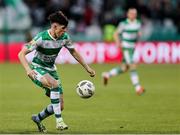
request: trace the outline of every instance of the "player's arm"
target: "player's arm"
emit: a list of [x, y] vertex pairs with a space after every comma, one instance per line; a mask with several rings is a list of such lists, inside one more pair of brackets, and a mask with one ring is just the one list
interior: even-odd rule
[[95, 71], [88, 66], [88, 64], [86, 64], [84, 60], [81, 56], [75, 49], [73, 44], [68, 34], [66, 34], [66, 40], [64, 40], [64, 42], [63, 46], [67, 48], [73, 57], [83, 66], [90, 75], [92, 77], [96, 76], [95, 75]]
[[29, 53], [33, 51], [33, 45], [34, 47], [33, 42], [35, 41], [30, 41], [32, 42], [27, 43], [18, 54], [19, 59], [21, 63], [26, 71], [27, 75], [31, 78], [34, 79], [34, 77], [36, 73], [31, 69], [27, 60], [25, 56]]
[[69, 51], [74, 58], [83, 66], [90, 75], [92, 77], [96, 76], [95, 75], [95, 71], [91, 68], [87, 65], [89, 64], [86, 64], [84, 60], [78, 52], [73, 48], [71, 49], [69, 49]]
[[122, 47], [121, 42], [119, 35], [123, 32], [124, 28], [124, 23], [122, 22], [120, 22], [113, 35], [113, 37], [115, 41], [117, 47], [121, 48]]
[[139, 40], [142, 35], [142, 34], [141, 30], [139, 30], [137, 35], [138, 37], [137, 36], [138, 40]]
[[120, 48], [121, 48], [121, 42], [119, 36], [120, 33], [119, 33], [118, 29], [114, 32], [113, 37], [115, 41], [116, 46]]

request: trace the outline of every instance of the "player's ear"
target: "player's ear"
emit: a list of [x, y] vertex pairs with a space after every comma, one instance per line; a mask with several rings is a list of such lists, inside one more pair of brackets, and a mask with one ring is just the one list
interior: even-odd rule
[[51, 26], [53, 29], [56, 29], [57, 27], [56, 23], [52, 23]]

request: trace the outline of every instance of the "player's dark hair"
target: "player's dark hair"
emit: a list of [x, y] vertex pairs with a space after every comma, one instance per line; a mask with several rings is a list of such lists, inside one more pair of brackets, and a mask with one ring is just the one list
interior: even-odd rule
[[137, 8], [135, 7], [129, 7], [128, 6], [127, 11], [132, 10], [136, 10], [137, 12]]
[[50, 22], [51, 23], [57, 23], [61, 25], [64, 25], [66, 28], [68, 24], [68, 20], [66, 16], [64, 15], [62, 11], [56, 11], [56, 12], [49, 15], [48, 19]]

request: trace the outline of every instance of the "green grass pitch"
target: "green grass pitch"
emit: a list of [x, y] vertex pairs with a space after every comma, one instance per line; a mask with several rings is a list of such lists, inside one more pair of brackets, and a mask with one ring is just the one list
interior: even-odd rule
[[[61, 133], [65, 134], [78, 133], [95, 133], [110, 134], [141, 133], [180, 133], [180, 65], [139, 65], [138, 70], [140, 76], [141, 84], [147, 89], [145, 94], [141, 96], [137, 96], [130, 81], [128, 73], [115, 77], [111, 79], [108, 86], [104, 87], [102, 84], [101, 72], [108, 70], [117, 65], [114, 64], [105, 64], [99, 65], [95, 64], [91, 65], [96, 71], [96, 77], [94, 78], [89, 77], [85, 70], [79, 65], [62, 65], [58, 66], [58, 72], [59, 72], [64, 90], [65, 109], [63, 112], [64, 121], [69, 125], [69, 129], [65, 131], [57, 131], [55, 128], [55, 119], [53, 115], [43, 122], [46, 126], [48, 133]], [[44, 94], [43, 90], [33, 84], [28, 78], [23, 68], [18, 64], [0, 64], [0, 133], [29, 133], [38, 134], [37, 130], [34, 124], [30, 119], [31, 115], [40, 111], [51, 102], [49, 100]], [[94, 83], [96, 88], [95, 95], [89, 99], [82, 99], [75, 93], [76, 84], [83, 79], [91, 80]]]

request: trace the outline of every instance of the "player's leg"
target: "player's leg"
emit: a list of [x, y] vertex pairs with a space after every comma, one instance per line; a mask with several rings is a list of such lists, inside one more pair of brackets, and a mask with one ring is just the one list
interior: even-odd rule
[[[31, 118], [33, 122], [37, 125], [39, 131], [45, 133], [48, 131], [46, 129], [42, 122], [42, 120], [46, 117], [51, 116], [49, 115], [54, 113], [53, 112], [52, 105], [49, 105], [38, 114], [33, 114]], [[44, 88], [44, 87], [40, 80], [43, 75], [47, 73], [47, 71], [43, 69], [36, 67], [32, 65], [31, 66], [31, 67], [36, 73], [35, 79], [31, 79], [35, 84], [42, 88]]]
[[[68, 127], [64, 122], [62, 118], [61, 120], [56, 123], [56, 127], [59, 131], [60, 130], [68, 129]], [[64, 108], [64, 103], [63, 94], [60, 94], [60, 98], [61, 108], [61, 112]]]
[[63, 93], [61, 93], [60, 96], [61, 109], [62, 112], [64, 109], [64, 102]]
[[[53, 108], [52, 104], [50, 104], [40, 112], [37, 114], [32, 115], [31, 119], [36, 123], [40, 132], [47, 132], [45, 127], [41, 122], [48, 117], [54, 114]], [[60, 94], [60, 98], [61, 108], [61, 112], [64, 108], [64, 105], [63, 94]], [[49, 90], [47, 88], [47, 90], [49, 94]]]
[[[58, 91], [57, 93], [58, 93], [62, 94], [63, 92], [62, 93], [62, 88], [59, 82], [59, 78], [56, 71], [48, 71], [41, 68], [35, 67], [34, 68], [32, 64], [32, 69], [37, 73], [35, 78], [37, 79], [33, 80], [32, 80], [35, 84], [45, 89], [46, 90], [46, 94], [49, 98], [51, 94], [51, 90], [55, 85], [57, 86], [57, 84], [55, 83], [58, 83], [58, 87], [57, 87]], [[42, 118], [35, 119], [35, 118], [34, 114], [32, 117], [33, 121], [37, 124], [39, 130], [39, 126], [40, 127], [44, 127], [42, 123], [41, 122], [42, 120], [51, 115], [54, 113], [53, 104], [52, 104], [48, 106], [49, 110], [48, 108], [49, 113], [48, 114], [46, 110], [46, 113], [44, 113], [46, 109], [40, 113], [41, 115], [42, 116], [38, 115]], [[64, 107], [63, 100], [63, 96], [60, 96], [60, 100], [58, 101], [62, 101], [61, 103], [60, 110], [59, 108], [60, 112]], [[41, 128], [39, 131], [43, 132], [43, 128]], [[58, 104], [57, 106], [59, 106]], [[52, 75], [49, 75], [50, 74]], [[56, 84], [53, 84], [54, 83]], [[62, 97], [62, 100], [61, 99]]]
[[139, 76], [136, 69], [136, 64], [134, 62], [134, 56], [133, 58], [134, 54], [134, 49], [132, 48], [125, 48], [123, 49], [124, 57], [126, 62], [129, 66], [130, 72], [130, 76], [132, 83], [135, 88], [137, 94], [140, 95], [143, 93], [144, 93], [144, 88], [140, 85], [139, 80]]
[[[63, 91], [62, 90], [62, 87], [60, 87], [59, 82], [53, 78], [50, 74], [45, 74], [41, 79], [41, 81], [44, 87], [46, 87], [50, 88], [50, 96], [51, 102], [54, 112], [56, 120], [56, 128], [61, 130], [65, 129], [69, 128], [68, 127], [63, 121], [61, 114], [61, 108], [60, 99], [60, 94], [63, 94], [59, 92]], [[62, 100], [63, 98], [63, 96], [61, 96]]]
[[130, 64], [130, 76], [132, 83], [135, 88], [137, 94], [140, 95], [144, 93], [145, 92], [144, 88], [140, 85], [139, 78], [139, 76], [136, 69], [136, 64]]
[[128, 70], [128, 66], [127, 65], [123, 63], [122, 65], [121, 63], [121, 65], [110, 70], [106, 72], [103, 72], [102, 74], [103, 80], [103, 84], [106, 85], [108, 84], [108, 80], [112, 77], [119, 75], [127, 71]]
[[52, 105], [51, 104], [49, 105], [39, 113], [36, 115], [37, 114], [32, 115], [31, 119], [36, 123], [39, 131], [42, 132], [46, 133], [47, 131], [45, 127], [41, 122], [43, 120], [48, 117], [54, 113]]
[[128, 71], [129, 68], [127, 63], [127, 59], [129, 59], [127, 56], [125, 51], [127, 50], [123, 48], [122, 50], [123, 52], [123, 57], [122, 64], [119, 66], [114, 68], [107, 72], [103, 72], [102, 74], [104, 86], [105, 85], [109, 84], [108, 83], [109, 78], [111, 78], [111, 77], [119, 75], [127, 71]]
[[[61, 107], [61, 111], [65, 110], [64, 109], [64, 104], [63, 93], [64, 92], [60, 91], [60, 99]], [[46, 97], [47, 95], [50, 99], [50, 89], [46, 88]]]

